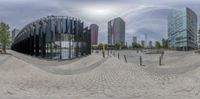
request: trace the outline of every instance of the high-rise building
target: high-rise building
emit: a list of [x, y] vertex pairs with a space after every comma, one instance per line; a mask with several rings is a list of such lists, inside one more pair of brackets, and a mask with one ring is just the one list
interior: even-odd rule
[[145, 42], [144, 46], [147, 47], [148, 47], [147, 42], [147, 34], [145, 32]]
[[91, 34], [91, 44], [93, 45], [97, 45], [98, 43], [98, 32], [99, 26], [95, 24], [91, 24], [90, 26]]
[[124, 45], [125, 45], [125, 21], [123, 20], [119, 17], [117, 18], [116, 18], [108, 22], [108, 45], [111, 46], [112, 46], [118, 43]]
[[153, 46], [152, 41], [149, 41], [148, 49], [149, 48], [153, 48]]
[[143, 40], [141, 40], [141, 46], [144, 47], [145, 47], [145, 41]]
[[182, 8], [184, 9], [178, 9], [174, 10], [169, 14], [168, 19], [168, 35], [169, 47], [174, 49], [181, 50], [189, 50], [197, 48], [197, 16], [191, 9], [187, 8]]
[[197, 36], [197, 45], [199, 49], [200, 47], [200, 24], [198, 29]]
[[14, 41], [14, 39], [16, 36], [16, 35], [21, 31], [17, 29], [13, 29], [12, 32], [12, 41]]
[[135, 36], [133, 36], [133, 43], [137, 43], [137, 37]]

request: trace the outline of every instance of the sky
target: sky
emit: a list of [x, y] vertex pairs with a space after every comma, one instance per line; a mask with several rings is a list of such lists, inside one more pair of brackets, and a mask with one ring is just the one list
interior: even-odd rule
[[99, 27], [99, 43], [107, 43], [107, 22], [112, 19], [117, 17], [121, 17], [126, 23], [126, 42], [130, 45], [132, 41], [132, 36], [137, 36], [139, 42], [145, 39], [145, 32], [147, 35], [147, 40], [156, 41], [161, 41], [162, 38], [167, 38], [167, 17], [171, 10], [174, 9], [184, 8], [187, 7], [191, 9], [197, 14], [198, 18], [198, 23], [199, 25], [200, 13], [200, 0], [0, 0], [0, 21], [7, 22], [10, 26], [11, 30], [15, 28], [22, 29], [26, 25], [31, 22], [43, 17], [50, 15], [71, 16], [80, 19], [85, 22], [85, 26], [89, 26], [91, 24], [97, 24]]

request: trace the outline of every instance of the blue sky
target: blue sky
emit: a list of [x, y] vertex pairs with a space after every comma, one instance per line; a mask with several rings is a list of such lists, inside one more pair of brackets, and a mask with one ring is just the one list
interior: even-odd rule
[[153, 41], [160, 40], [163, 38], [167, 38], [167, 18], [168, 14], [172, 9], [181, 8], [187, 7], [193, 10], [198, 16], [198, 22], [200, 18], [200, 0], [0, 0], [0, 21], [6, 22], [10, 25], [11, 29], [16, 28], [20, 29], [24, 27], [28, 23], [40, 18], [50, 15], [54, 15], [71, 16], [76, 17], [84, 21], [86, 26], [87, 25], [94, 23], [99, 25], [99, 42], [106, 43], [107, 41], [107, 22], [112, 19], [116, 17], [120, 17], [125, 20], [126, 24], [126, 40], [130, 45], [132, 41], [132, 36], [136, 35], [138, 38], [138, 40], [144, 39], [144, 34], [147, 33], [148, 39]]

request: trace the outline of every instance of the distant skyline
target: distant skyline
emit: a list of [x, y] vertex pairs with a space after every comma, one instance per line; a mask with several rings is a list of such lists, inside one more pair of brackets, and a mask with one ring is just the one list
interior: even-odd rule
[[50, 15], [56, 15], [71, 16], [76, 17], [86, 22], [84, 26], [88, 26], [91, 24], [97, 24], [99, 27], [99, 43], [107, 43], [107, 22], [112, 19], [117, 17], [121, 17], [126, 23], [126, 40], [129, 46], [132, 41], [132, 37], [135, 35], [139, 41], [145, 38], [144, 34], [147, 33], [148, 40], [155, 41], [159, 40], [160, 41], [162, 37], [167, 38], [167, 16], [171, 9], [182, 8], [187, 7], [191, 9], [197, 14], [198, 18], [198, 24], [200, 23], [199, 18], [200, 20], [200, 1], [198, 0], [161, 0], [108, 0], [52, 0], [0, 0], [0, 21], [4, 21], [10, 25], [11, 29], [16, 28], [20, 29], [29, 23], [37, 19]]

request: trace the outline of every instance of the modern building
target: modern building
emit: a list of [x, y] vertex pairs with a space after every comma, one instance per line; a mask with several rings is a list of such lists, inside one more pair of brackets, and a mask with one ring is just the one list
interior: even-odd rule
[[145, 41], [143, 40], [141, 40], [141, 45], [144, 49], [145, 45]]
[[84, 24], [81, 20], [70, 17], [60, 16], [49, 16], [37, 20], [26, 25], [18, 34], [15, 38], [11, 48], [16, 51], [33, 56], [51, 59], [71, 59], [82, 56], [91, 54], [91, 38], [90, 31], [87, 26], [84, 29]]
[[200, 26], [199, 24], [197, 35], [197, 44], [199, 50], [200, 47]]
[[147, 33], [145, 33], [145, 42], [144, 46], [147, 47], [148, 47], [147, 40]]
[[152, 41], [149, 41], [148, 48], [153, 48], [153, 46]]
[[182, 9], [176, 9], [171, 12], [168, 17], [168, 39], [169, 47], [173, 49], [180, 50], [189, 50], [196, 49], [197, 47], [197, 14], [196, 16], [195, 12], [188, 8], [184, 8]]
[[122, 20], [123, 19], [119, 17], [117, 18], [116, 18], [108, 22], [108, 45], [111, 46], [112, 46], [118, 43], [122, 45], [125, 45], [125, 22], [126, 21]]
[[16, 36], [16, 34], [17, 36], [20, 30], [15, 28], [15, 29], [12, 30], [12, 41], [14, 41], [14, 39]]
[[133, 41], [131, 42], [136, 43], [137, 43], [137, 37], [135, 36], [133, 36]]
[[97, 45], [98, 43], [98, 32], [99, 26], [95, 24], [91, 24], [90, 26], [91, 34], [91, 44], [93, 45]]

